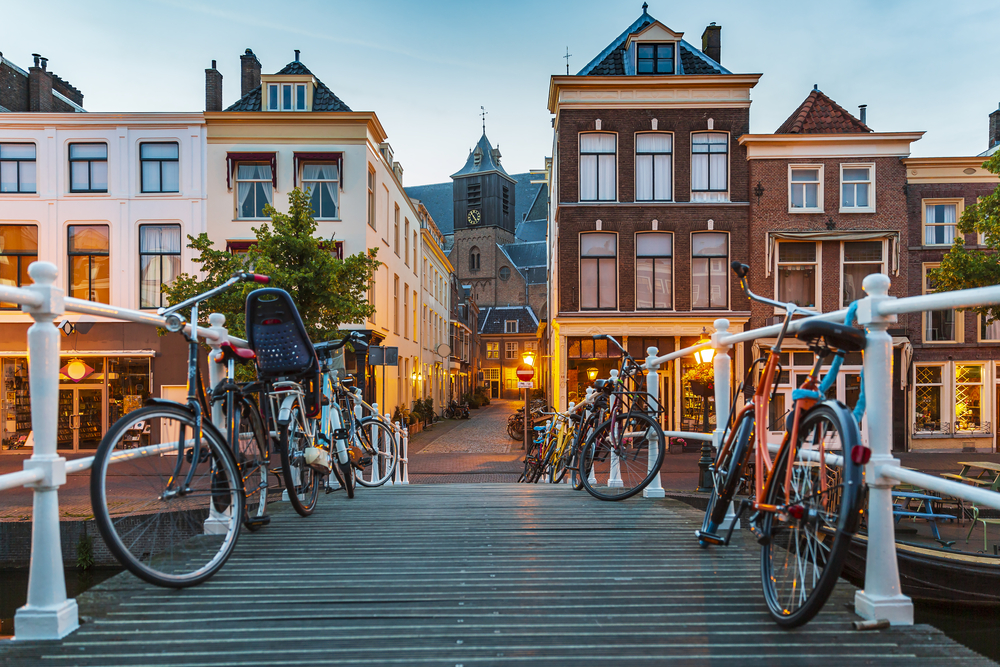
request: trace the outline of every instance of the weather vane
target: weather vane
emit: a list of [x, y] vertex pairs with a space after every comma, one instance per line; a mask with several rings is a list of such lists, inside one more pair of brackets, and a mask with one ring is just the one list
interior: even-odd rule
[[485, 136], [485, 117], [488, 113], [482, 105], [481, 108], [481, 112], [480, 114], [482, 119], [483, 127], [483, 133]]
[[566, 59], [566, 74], [569, 75], [569, 58], [570, 58], [572, 54], [569, 54], [568, 49], [568, 45], [566, 48], [566, 55], [562, 56]]

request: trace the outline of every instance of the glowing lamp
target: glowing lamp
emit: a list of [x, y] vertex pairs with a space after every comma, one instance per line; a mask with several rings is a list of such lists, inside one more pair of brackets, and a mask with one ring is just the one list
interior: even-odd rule
[[534, 360], [534, 352], [529, 350], [523, 353], [522, 356], [524, 363], [530, 366], [533, 366]]
[[592, 367], [587, 370], [587, 376], [590, 381], [594, 381], [597, 377], [599, 371], [596, 367]]

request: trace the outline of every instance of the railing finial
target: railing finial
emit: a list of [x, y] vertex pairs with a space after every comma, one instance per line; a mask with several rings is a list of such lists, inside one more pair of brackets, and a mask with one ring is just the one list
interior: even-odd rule
[[221, 327], [225, 324], [226, 318], [224, 314], [218, 313], [211, 313], [208, 319], [210, 327]]
[[34, 283], [41, 285], [51, 285], [56, 281], [58, 269], [54, 263], [37, 261], [32, 263], [28, 267], [28, 272]]
[[862, 285], [864, 290], [868, 295], [875, 296], [886, 296], [888, 292], [891, 282], [888, 276], [880, 273], [872, 274], [865, 277]]

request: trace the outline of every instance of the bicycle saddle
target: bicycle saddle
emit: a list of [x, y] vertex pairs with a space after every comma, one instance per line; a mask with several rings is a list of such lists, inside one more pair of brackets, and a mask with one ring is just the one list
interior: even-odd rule
[[809, 320], [804, 323], [795, 334], [796, 338], [807, 343], [808, 348], [817, 353], [825, 353], [831, 349], [846, 352], [854, 352], [864, 350], [866, 337], [864, 332], [849, 325], [820, 320]]
[[239, 364], [244, 364], [252, 362], [256, 359], [256, 355], [253, 350], [246, 348], [237, 348], [233, 346], [228, 341], [221, 344], [218, 354], [213, 357], [213, 361], [217, 363], [223, 363], [232, 360]]

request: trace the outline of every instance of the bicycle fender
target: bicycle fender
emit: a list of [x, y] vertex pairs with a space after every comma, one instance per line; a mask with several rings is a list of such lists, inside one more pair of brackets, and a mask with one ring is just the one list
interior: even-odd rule
[[296, 397], [294, 394], [285, 397], [280, 406], [277, 418], [277, 423], [281, 426], [287, 426], [290, 420], [290, 414], [292, 406]]

